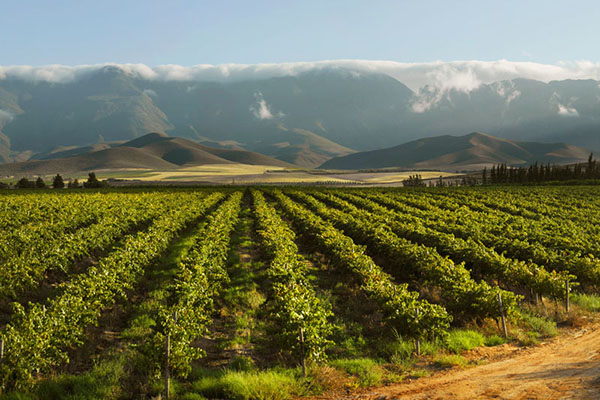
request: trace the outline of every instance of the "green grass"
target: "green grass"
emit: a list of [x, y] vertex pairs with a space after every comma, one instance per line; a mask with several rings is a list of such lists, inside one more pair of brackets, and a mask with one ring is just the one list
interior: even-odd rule
[[192, 385], [192, 392], [211, 398], [224, 398], [238, 400], [282, 400], [289, 399], [298, 394], [302, 394], [302, 388], [301, 381], [297, 380], [292, 371], [277, 371], [273, 370], [265, 371], [242, 371], [224, 370], [216, 373], [207, 372], [205, 376], [198, 378]]
[[543, 337], [550, 337], [555, 336], [559, 333], [555, 322], [543, 317], [535, 315], [526, 311], [522, 311], [522, 321], [528, 329], [537, 335]]
[[384, 377], [384, 370], [375, 360], [367, 358], [361, 358], [357, 359], [340, 359], [332, 361], [330, 365], [351, 375], [356, 377], [358, 385], [361, 387], [375, 386], [381, 384]]
[[[42, 381], [37, 388], [35, 398], [39, 400], [64, 399], [80, 400], [105, 399], [115, 399], [119, 397], [121, 390], [120, 385], [121, 381], [125, 375], [125, 366], [127, 363], [125, 356], [120, 356], [100, 363], [87, 372], [80, 375], [63, 375], [53, 379]], [[12, 397], [15, 399], [19, 397]]]
[[382, 356], [388, 359], [392, 362], [398, 364], [411, 359], [413, 355], [415, 350], [414, 341], [410, 340], [404, 340], [399, 336], [396, 340], [389, 342], [385, 342], [381, 344], [380, 352]]
[[468, 360], [461, 356], [457, 354], [452, 354], [450, 355], [439, 355], [434, 358], [434, 364], [439, 367], [446, 368], [450, 368], [455, 366], [464, 367], [468, 364]]
[[488, 346], [495, 346], [500, 345], [506, 343], [506, 340], [503, 338], [497, 335], [492, 335], [485, 338], [485, 345]]
[[452, 352], [457, 354], [463, 351], [468, 350], [485, 345], [486, 343], [486, 338], [481, 333], [471, 330], [464, 330], [453, 330], [449, 332], [445, 342], [445, 347]]
[[571, 302], [588, 311], [595, 312], [600, 311], [600, 296], [583, 294], [571, 294], [570, 298]]

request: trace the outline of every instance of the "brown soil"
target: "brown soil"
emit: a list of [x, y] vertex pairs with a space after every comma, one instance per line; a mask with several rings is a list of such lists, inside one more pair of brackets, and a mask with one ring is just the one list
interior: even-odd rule
[[[464, 355], [471, 360], [480, 360], [485, 364], [466, 369], [454, 368], [428, 377], [370, 390], [345, 397], [347, 399], [375, 400], [408, 399], [600, 399], [600, 324], [593, 324], [586, 327], [568, 330], [558, 337], [534, 347], [520, 347], [508, 344], [492, 348], [479, 348]], [[321, 399], [334, 399], [322, 395]]]

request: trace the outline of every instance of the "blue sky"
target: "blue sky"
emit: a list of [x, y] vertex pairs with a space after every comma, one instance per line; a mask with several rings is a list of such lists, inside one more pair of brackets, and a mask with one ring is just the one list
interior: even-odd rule
[[596, 1], [555, 2], [551, 1], [376, 1], [312, 1], [147, 1], [79, 0], [33, 1], [2, 1], [0, 9], [0, 65], [93, 64], [109, 62], [124, 63], [143, 63], [148, 65], [175, 64], [269, 63], [345, 59], [389, 60], [403, 62], [416, 62], [464, 60], [494, 60], [529, 61], [552, 64], [562, 61], [588, 60], [597, 61], [600, 45], [600, 3]]

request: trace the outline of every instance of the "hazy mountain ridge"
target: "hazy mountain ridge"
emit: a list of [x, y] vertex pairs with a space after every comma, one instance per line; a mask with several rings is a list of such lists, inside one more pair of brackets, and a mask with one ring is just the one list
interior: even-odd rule
[[133, 139], [149, 132], [159, 132], [211, 143], [229, 143], [226, 147], [256, 151], [288, 162], [310, 167], [318, 166], [328, 159], [353, 152], [387, 147], [444, 132], [455, 135], [471, 131], [485, 131], [499, 137], [545, 142], [566, 142], [600, 150], [600, 87], [595, 80], [569, 80], [546, 83], [524, 79], [516, 79], [481, 85], [471, 91], [426, 87], [416, 93], [392, 77], [382, 74], [336, 68], [311, 71], [292, 76], [237, 82], [214, 82], [151, 80], [128, 74], [116, 67], [106, 67], [65, 83], [26, 80], [10, 78], [0, 79], [0, 160], [12, 161], [66, 146], [79, 147]]
[[369, 169], [399, 167], [410, 169], [436, 169], [453, 170], [480, 169], [496, 164], [505, 163], [516, 166], [530, 164], [536, 162], [544, 163], [561, 164], [585, 161], [591, 152], [587, 149], [562, 143], [519, 142], [499, 138], [485, 134], [477, 132], [462, 136], [455, 136], [447, 135], [422, 139], [389, 148], [372, 151], [356, 153], [346, 156], [332, 159], [324, 163], [320, 168], [329, 169]]

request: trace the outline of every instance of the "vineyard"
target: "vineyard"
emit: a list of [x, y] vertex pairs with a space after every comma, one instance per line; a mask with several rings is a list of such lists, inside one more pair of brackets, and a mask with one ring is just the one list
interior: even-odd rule
[[398, 189], [221, 188], [81, 191], [73, 190], [9, 191], [0, 195], [0, 397], [17, 399], [84, 398], [284, 398], [324, 393], [341, 380], [344, 390], [399, 381], [415, 371], [408, 361], [423, 354], [442, 364], [436, 353], [453, 355], [453, 340], [460, 332], [482, 338], [481, 346], [513, 340], [532, 341], [551, 330], [552, 316], [567, 313], [570, 302], [596, 294], [600, 284], [600, 190], [592, 186]]

